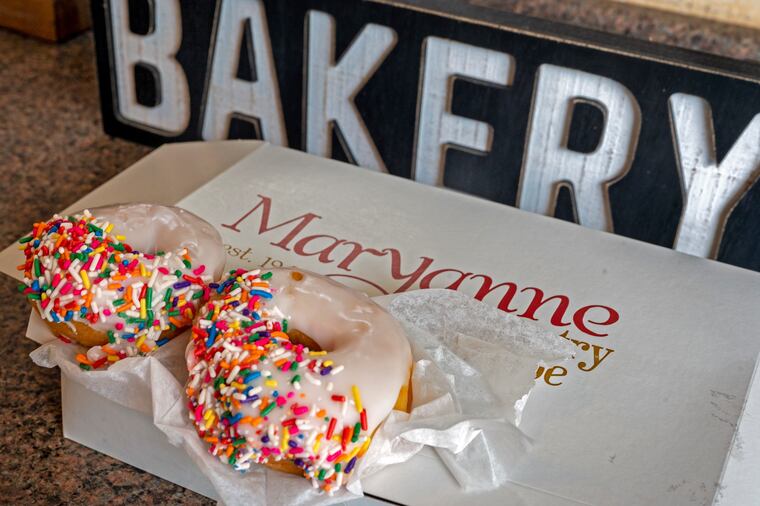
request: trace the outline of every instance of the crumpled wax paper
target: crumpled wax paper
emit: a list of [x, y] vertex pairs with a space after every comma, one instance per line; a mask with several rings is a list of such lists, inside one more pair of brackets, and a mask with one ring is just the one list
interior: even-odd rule
[[518, 428], [520, 415], [534, 384], [535, 368], [541, 363], [567, 359], [573, 352], [568, 342], [532, 322], [503, 312], [460, 293], [448, 290], [420, 290], [375, 299], [395, 316], [406, 329], [413, 352], [413, 408], [411, 413], [393, 411], [376, 432], [368, 452], [359, 462], [343, 490], [331, 496], [313, 489], [309, 480], [257, 466], [242, 475], [208, 454], [206, 444], [198, 437], [188, 418], [183, 390], [187, 374], [184, 363], [184, 351], [189, 333], [179, 336], [149, 357], [134, 357], [119, 361], [106, 370], [82, 371], [73, 357], [82, 349], [54, 338], [36, 314], [32, 314], [27, 336], [43, 344], [30, 355], [36, 364], [46, 367], [60, 366], [63, 374], [87, 388], [123, 406], [152, 414], [155, 425], [166, 434], [172, 444], [184, 447], [190, 458], [210, 480], [223, 503], [228, 505], [301, 504], [329, 504], [348, 500], [362, 494], [361, 480], [389, 465], [409, 460], [426, 445], [433, 448], [463, 489], [471, 492], [497, 488], [508, 481], [510, 467], [517, 465], [529, 449], [530, 441]]

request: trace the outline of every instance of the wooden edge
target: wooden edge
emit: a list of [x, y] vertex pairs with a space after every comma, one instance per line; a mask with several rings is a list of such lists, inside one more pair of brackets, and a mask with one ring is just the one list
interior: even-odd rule
[[760, 3], [755, 0], [612, 0], [618, 3], [638, 6], [671, 12], [679, 14], [701, 18], [724, 23], [756, 29], [760, 29]]
[[58, 42], [77, 34], [91, 27], [90, 9], [87, 0], [1, 0], [0, 5], [0, 26], [28, 35], [52, 42]]
[[88, 0], [55, 0], [55, 19], [57, 40], [61, 41], [84, 31], [91, 27], [91, 17], [89, 4]]

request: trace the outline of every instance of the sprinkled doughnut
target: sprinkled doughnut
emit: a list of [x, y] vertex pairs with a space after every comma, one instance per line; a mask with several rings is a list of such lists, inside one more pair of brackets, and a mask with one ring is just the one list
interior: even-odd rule
[[19, 288], [54, 333], [65, 341], [73, 340], [90, 348], [86, 354], [78, 354], [77, 359], [83, 369], [97, 368], [130, 356], [149, 353], [191, 324], [198, 306], [209, 299], [207, 283], [219, 277], [223, 271], [225, 258], [220, 236], [206, 221], [183, 209], [149, 204], [126, 204], [87, 210], [68, 216], [56, 215], [48, 221], [34, 224], [31, 234], [21, 239], [26, 260], [18, 269], [25, 271], [23, 283]]
[[331, 493], [340, 488], [368, 447], [374, 431], [395, 406], [406, 410], [410, 395], [408, 387], [412, 362], [411, 348], [398, 321], [366, 296], [314, 273], [289, 269], [275, 269], [267, 272], [234, 270], [224, 282], [212, 285], [212, 298], [198, 313], [186, 355], [189, 373], [187, 386], [189, 416], [200, 437], [208, 443], [210, 453], [239, 471], [246, 471], [254, 462], [285, 471], [297, 472], [312, 480], [313, 485]]

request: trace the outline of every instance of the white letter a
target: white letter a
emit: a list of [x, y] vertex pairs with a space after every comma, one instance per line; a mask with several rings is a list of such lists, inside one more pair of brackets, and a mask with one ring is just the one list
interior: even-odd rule
[[[202, 136], [205, 140], [223, 139], [228, 137], [230, 120], [235, 116], [241, 116], [254, 123], [261, 138], [273, 144], [287, 146], [285, 127], [264, 7], [260, 0], [222, 0], [217, 22], [212, 39], [211, 72], [206, 94]], [[246, 21], [250, 22], [255, 68], [256, 82], [246, 81], [235, 77], [240, 58]]]

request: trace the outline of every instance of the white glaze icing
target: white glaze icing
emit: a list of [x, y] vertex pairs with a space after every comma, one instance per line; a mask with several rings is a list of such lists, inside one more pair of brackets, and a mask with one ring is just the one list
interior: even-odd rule
[[[409, 380], [412, 358], [409, 344], [399, 322], [366, 296], [320, 275], [301, 270], [272, 269], [270, 282], [272, 299], [263, 298], [259, 310], [261, 321], [246, 313], [245, 303], [233, 308], [229, 303], [240, 290], [234, 291], [221, 301], [213, 301], [201, 310], [186, 355], [189, 370], [190, 416], [203, 436], [246, 437], [245, 449], [236, 448], [235, 469], [246, 470], [252, 462], [302, 458], [317, 465], [304, 467], [306, 475], [314, 478], [324, 465], [329, 456], [354, 454], [394, 407], [400, 390]], [[239, 332], [232, 331], [228, 340], [222, 330], [217, 337], [198, 336], [213, 326], [212, 319], [225, 325], [268, 323], [266, 327], [251, 327], [259, 330], [274, 329], [285, 320], [289, 329], [297, 329], [312, 338], [327, 353], [312, 355], [305, 351], [300, 362], [296, 350], [275, 346], [268, 350], [269, 359], [249, 367], [263, 375], [238, 392], [232, 387], [244, 384], [247, 372], [230, 367], [242, 355]], [[279, 448], [284, 429], [282, 424], [295, 418], [299, 429], [296, 435], [287, 437], [297, 442], [296, 455], [260, 454], [263, 447]], [[360, 395], [362, 408], [366, 410], [367, 428], [356, 442], [343, 446], [340, 439], [344, 427], [352, 428], [361, 420], [352, 392], [355, 386]], [[266, 422], [254, 424], [240, 423], [233, 429], [218, 421], [226, 415], [248, 419], [267, 416]], [[328, 433], [329, 420], [334, 418], [336, 422], [334, 430], [337, 440], [327, 441], [315, 452], [313, 446], [315, 435]], [[244, 291], [252, 290], [258, 271], [233, 276]], [[265, 396], [272, 400], [274, 390], [289, 400], [267, 412], [262, 400]], [[277, 368], [275, 364], [283, 358], [299, 363], [295, 370]], [[241, 403], [239, 407], [233, 407], [218, 399], [233, 393]], [[214, 444], [211, 451], [226, 462], [227, 456], [221, 446]], [[219, 389], [212, 385], [219, 374], [225, 376], [224, 383]], [[298, 406], [308, 406], [308, 413], [293, 415]], [[210, 409], [214, 411], [214, 423], [206, 427]], [[334, 401], [333, 395], [345, 397], [345, 402]], [[324, 375], [319, 373], [323, 367], [331, 371]], [[300, 375], [300, 381], [294, 382], [295, 374]], [[262, 443], [263, 434], [269, 439]]]
[[[159, 251], [166, 252], [164, 256], [148, 262], [154, 268], [164, 267], [173, 273], [177, 270], [192, 275], [192, 270], [185, 267], [182, 262], [181, 254], [185, 250], [193, 260], [195, 266], [203, 265], [207, 268], [200, 277], [206, 283], [219, 279], [224, 268], [225, 256], [220, 235], [209, 223], [196, 215], [182, 208], [152, 204], [138, 203], [94, 208], [89, 211], [97, 221], [105, 225], [113, 223], [115, 232], [125, 237], [125, 242], [138, 252], [153, 255]], [[113, 300], [119, 297], [114, 292], [105, 290], [96, 290], [93, 299], [100, 308], [111, 308], [112, 314], [90, 324], [93, 328], [102, 331], [113, 330], [114, 324], [119, 321], [114, 311]], [[154, 283], [160, 293], [164, 287], [183, 280], [173, 274], [165, 275], [159, 274]], [[123, 286], [135, 285], [139, 289], [142, 284], [151, 282], [150, 277], [134, 276], [124, 281]], [[160, 310], [164, 305], [156, 296], [154, 310]]]
[[[68, 323], [74, 335], [77, 329], [70, 322], [79, 322], [107, 334], [114, 356], [118, 358], [146, 352], [155, 348], [163, 332], [182, 319], [191, 321], [208, 283], [220, 275], [224, 267], [224, 252], [220, 236], [211, 225], [195, 215], [182, 209], [151, 204], [123, 204], [83, 211], [66, 217], [56, 215], [49, 221], [37, 224], [26, 242], [25, 253], [27, 259], [24, 282], [43, 319], [56, 323]], [[87, 356], [91, 362], [97, 362], [107, 354], [97, 345], [88, 350]], [[173, 309], [174, 301], [180, 301]]]
[[[293, 280], [290, 269], [272, 269], [273, 276], [271, 282], [275, 290], [274, 297], [269, 305], [271, 313], [288, 320], [289, 326], [306, 334], [328, 352], [321, 360], [331, 360], [346, 367], [342, 373], [331, 377], [335, 392], [346, 392], [349, 399], [352, 385], [359, 386], [363, 403], [367, 408], [368, 420], [371, 432], [390, 413], [396, 401], [400, 388], [406, 384], [409, 378], [412, 358], [409, 344], [401, 326], [390, 314], [364, 294], [346, 287], [326, 277], [303, 271], [304, 278], [299, 281]], [[322, 391], [312, 384], [307, 384], [303, 389], [312, 400], [327, 402]], [[356, 413], [349, 410], [345, 422], [351, 425], [357, 421]], [[328, 413], [337, 414], [337, 409], [329, 409]]]
[[94, 208], [90, 209], [91, 214], [99, 220], [114, 224], [114, 231], [126, 237], [126, 242], [140, 252], [154, 254], [158, 251], [177, 252], [186, 249], [195, 262], [206, 265], [208, 273], [213, 280], [219, 279], [223, 272], [226, 258], [220, 234], [213, 226], [203, 219], [187, 210], [178, 207], [141, 203], [134, 203]]

